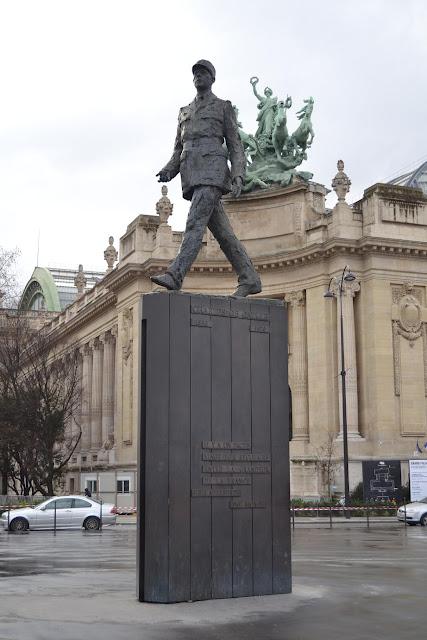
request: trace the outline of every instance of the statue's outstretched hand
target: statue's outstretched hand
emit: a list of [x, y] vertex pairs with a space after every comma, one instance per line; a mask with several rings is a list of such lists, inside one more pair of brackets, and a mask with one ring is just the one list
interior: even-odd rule
[[243, 180], [242, 177], [238, 176], [232, 179], [232, 188], [231, 193], [233, 198], [236, 198], [240, 196], [242, 189], [243, 184]]
[[160, 170], [156, 175], [156, 177], [160, 177], [159, 178], [158, 182], [169, 182], [171, 179], [170, 175], [168, 171]]

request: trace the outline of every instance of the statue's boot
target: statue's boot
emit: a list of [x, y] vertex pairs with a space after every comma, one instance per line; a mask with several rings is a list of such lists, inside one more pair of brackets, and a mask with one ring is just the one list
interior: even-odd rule
[[246, 297], [252, 294], [260, 293], [262, 289], [260, 280], [256, 282], [240, 284], [232, 295], [232, 297], [241, 298]]
[[167, 272], [163, 274], [155, 275], [150, 277], [151, 281], [169, 290], [179, 290], [180, 286], [176, 283], [172, 275]]

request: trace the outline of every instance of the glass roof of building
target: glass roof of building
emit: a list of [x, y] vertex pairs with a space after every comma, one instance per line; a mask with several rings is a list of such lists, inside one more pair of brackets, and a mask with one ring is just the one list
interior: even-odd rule
[[391, 184], [395, 184], [395, 185], [412, 187], [422, 189], [423, 193], [427, 196], [427, 160], [417, 168], [394, 179], [389, 182]]

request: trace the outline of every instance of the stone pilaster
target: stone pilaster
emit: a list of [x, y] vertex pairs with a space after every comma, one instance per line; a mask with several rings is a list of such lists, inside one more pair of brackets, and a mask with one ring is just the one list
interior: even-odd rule
[[[357, 363], [356, 358], [356, 351], [355, 328], [353, 301], [355, 295], [360, 289], [360, 285], [357, 281], [349, 282], [343, 282], [342, 299], [343, 329], [344, 341], [344, 353], [346, 377], [346, 396], [347, 418], [347, 428], [348, 438], [360, 438], [358, 415]], [[332, 288], [337, 296], [337, 306], [338, 374], [341, 372], [341, 341], [340, 318], [340, 305], [339, 284]], [[342, 407], [342, 382], [341, 375], [339, 375], [339, 401], [340, 431], [339, 438], [343, 438]]]
[[309, 437], [308, 402], [308, 380], [307, 357], [306, 319], [305, 296], [304, 291], [295, 291], [285, 295], [285, 301], [291, 306], [292, 322], [292, 344], [291, 342], [292, 353], [290, 361], [290, 386], [292, 394], [292, 420], [293, 440], [308, 441]]
[[102, 367], [103, 353], [102, 344], [98, 338], [91, 341], [91, 345], [93, 350], [92, 394], [91, 411], [91, 448], [94, 450], [99, 450], [102, 445]]
[[[82, 411], [82, 393], [83, 363], [81, 353], [81, 349], [77, 349], [76, 358], [77, 356], [77, 364], [78, 370], [77, 374], [78, 378], [79, 390], [80, 397], [79, 398], [79, 406], [76, 412], [76, 414], [73, 420], [73, 437], [77, 439], [80, 429], [82, 429], [82, 421], [81, 417]], [[76, 448], [76, 452], [80, 452], [82, 445], [82, 436], [81, 436]]]
[[81, 427], [82, 431], [81, 444], [81, 451], [86, 452], [90, 449], [91, 445], [91, 406], [92, 384], [92, 350], [88, 344], [85, 344], [80, 351], [82, 356], [81, 409]]
[[107, 331], [99, 338], [104, 345], [103, 369], [102, 390], [102, 443], [105, 448], [106, 443], [111, 444], [114, 442], [114, 407], [115, 365], [115, 353], [116, 343], [115, 338], [111, 331]]

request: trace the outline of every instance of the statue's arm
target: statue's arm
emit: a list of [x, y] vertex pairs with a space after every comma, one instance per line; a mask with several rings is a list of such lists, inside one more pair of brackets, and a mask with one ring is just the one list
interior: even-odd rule
[[[161, 176], [160, 177], [160, 181], [166, 181], [171, 180], [179, 173], [180, 167], [180, 158], [183, 148], [181, 138], [181, 127], [179, 122], [177, 129], [177, 132], [175, 140], [174, 147], [172, 155], [170, 159], [167, 163], [160, 171], [157, 175]], [[168, 180], [162, 180], [162, 174], [164, 177], [168, 177]]]
[[257, 92], [256, 87], [258, 80], [256, 77], [252, 77], [254, 78], [251, 78], [250, 82], [252, 86], [255, 97], [262, 102], [263, 102], [264, 98]]
[[230, 102], [226, 100], [224, 108], [224, 135], [230, 158], [231, 166], [231, 173], [232, 181], [236, 182], [239, 178], [243, 184], [246, 170], [246, 158], [242, 142], [239, 133], [239, 131], [235, 113]]

